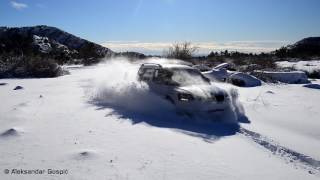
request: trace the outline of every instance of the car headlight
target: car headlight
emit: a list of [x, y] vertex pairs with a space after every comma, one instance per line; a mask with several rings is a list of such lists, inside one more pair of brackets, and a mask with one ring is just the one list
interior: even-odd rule
[[225, 99], [230, 99], [230, 98], [228, 94], [229, 93], [225, 93]]
[[218, 92], [220, 93], [211, 93], [211, 99], [212, 101], [221, 102], [226, 101], [224, 100], [228, 99], [228, 94], [223, 92]]
[[186, 102], [194, 100], [194, 98], [192, 94], [184, 93], [178, 93], [178, 99], [181, 101], [186, 101]]

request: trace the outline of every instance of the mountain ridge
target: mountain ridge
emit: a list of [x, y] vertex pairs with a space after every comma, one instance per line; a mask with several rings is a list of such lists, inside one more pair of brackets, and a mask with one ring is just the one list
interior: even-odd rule
[[[42, 55], [46, 55], [54, 59], [58, 60], [58, 63], [62, 64], [73, 59], [95, 59], [112, 56], [114, 52], [108, 48], [100, 45], [96, 43], [86, 40], [67, 32], [55, 27], [43, 25], [39, 25], [37, 26], [15, 27], [0, 27], [0, 54], [7, 53], [17, 54], [21, 53], [25, 54]], [[42, 46], [46, 46], [48, 47], [46, 51], [41, 50]], [[63, 60], [56, 59], [61, 57]], [[57, 53], [60, 56], [56, 57]]]
[[305, 38], [296, 42], [296, 43], [282, 47], [276, 50], [275, 49], [275, 53], [278, 57], [285, 58], [289, 57], [290, 58], [299, 58], [308, 59], [314, 57], [319, 57], [320, 55], [320, 37], [309, 37]]

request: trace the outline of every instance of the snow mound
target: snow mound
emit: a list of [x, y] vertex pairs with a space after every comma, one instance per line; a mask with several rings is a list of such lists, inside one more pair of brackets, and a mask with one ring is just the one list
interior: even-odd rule
[[228, 74], [227, 70], [223, 68], [221, 69], [214, 69], [216, 68], [213, 69], [209, 71], [203, 72], [202, 74], [208, 78], [213, 81], [225, 81], [227, 79], [228, 75]]
[[277, 81], [284, 83], [295, 84], [300, 84], [309, 83], [309, 82], [308, 78], [305, 72], [301, 71], [282, 72], [280, 72], [262, 71], [259, 71], [255, 72], [262, 76], [268, 78], [272, 80]]
[[201, 73], [208, 78], [213, 81], [220, 81], [222, 82], [227, 81], [235, 85], [243, 87], [252, 87], [259, 86], [263, 83], [259, 79], [248, 74], [240, 72], [229, 71], [228, 72], [226, 68], [227, 68], [231, 65], [227, 63], [222, 63], [212, 69], [212, 70]]
[[284, 68], [292, 68], [292, 67], [298, 70], [310, 72], [317, 70], [320, 70], [320, 60], [311, 60], [309, 61], [298, 61], [294, 62], [286, 61], [282, 61], [276, 62], [277, 65]]
[[214, 67], [214, 69], [226, 69], [231, 66], [230, 65], [229, 63], [223, 63], [221, 64], [220, 64]]
[[265, 92], [268, 94], [275, 94], [273, 91], [269, 90]]
[[202, 72], [206, 71], [210, 71], [212, 69], [210, 67], [204, 64], [199, 64], [197, 65], [193, 65], [192, 67], [197, 69]]
[[1, 134], [2, 137], [17, 136], [19, 135], [18, 129], [17, 131], [15, 128], [11, 128], [7, 130], [2, 133]]
[[250, 87], [261, 86], [262, 82], [257, 78], [248, 74], [240, 72], [238, 72], [233, 74], [228, 77], [227, 81], [230, 82], [235, 85], [242, 87]]
[[96, 158], [98, 155], [98, 153], [94, 150], [90, 150], [84, 149], [86, 150], [82, 150], [77, 152], [73, 155], [73, 159], [78, 160], [87, 160]]
[[25, 89], [21, 86], [17, 86], [12, 90], [20, 90]]

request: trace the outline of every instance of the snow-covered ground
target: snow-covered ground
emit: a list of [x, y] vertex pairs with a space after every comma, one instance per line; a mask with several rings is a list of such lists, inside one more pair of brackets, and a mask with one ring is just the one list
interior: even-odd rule
[[[69, 67], [70, 75], [47, 79], [0, 79], [0, 179], [139, 179], [320, 179], [320, 173], [320, 90], [297, 85], [278, 85], [264, 84], [258, 87], [242, 88], [222, 83], [216, 85], [227, 89], [237, 88], [240, 95], [239, 99], [245, 111], [245, 117], [241, 118], [239, 124], [233, 125], [221, 123], [204, 124], [192, 122], [192, 118], [184, 117], [176, 114], [172, 105], [160, 98], [149, 93], [145, 87], [135, 83], [136, 73], [138, 66], [118, 59], [107, 63], [90, 67]], [[49, 169], [68, 170], [66, 174], [56, 175], [46, 173], [29, 175], [11, 174], [12, 169], [36, 170]], [[12, 90], [18, 85], [24, 88], [19, 90]], [[10, 170], [9, 174], [4, 173], [5, 169]], [[318, 85], [320, 81], [314, 81]]]
[[277, 62], [277, 65], [281, 67], [287, 67], [291, 68], [292, 67], [298, 70], [306, 71], [311, 72], [315, 70], [319, 70], [320, 68], [320, 60], [312, 60], [308, 61], [298, 61], [294, 62], [286, 61], [281, 61]]

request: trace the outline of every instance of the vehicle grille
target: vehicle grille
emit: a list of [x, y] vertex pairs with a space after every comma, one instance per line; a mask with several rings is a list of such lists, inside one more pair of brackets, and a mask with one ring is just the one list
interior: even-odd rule
[[216, 101], [219, 102], [223, 102], [225, 97], [224, 96], [223, 94], [216, 94], [215, 97]]

